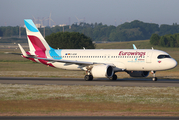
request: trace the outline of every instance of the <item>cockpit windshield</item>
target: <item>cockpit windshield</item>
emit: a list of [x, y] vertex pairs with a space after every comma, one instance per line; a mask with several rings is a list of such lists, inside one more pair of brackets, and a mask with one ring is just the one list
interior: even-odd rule
[[159, 55], [157, 58], [159, 59], [170, 58], [171, 58], [170, 55]]

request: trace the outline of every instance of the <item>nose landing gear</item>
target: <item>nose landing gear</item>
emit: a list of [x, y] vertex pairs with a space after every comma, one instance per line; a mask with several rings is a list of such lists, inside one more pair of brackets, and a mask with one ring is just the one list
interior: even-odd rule
[[155, 76], [156, 71], [151, 71], [151, 72], [153, 76], [152, 81], [157, 81], [157, 79], [156, 74]]

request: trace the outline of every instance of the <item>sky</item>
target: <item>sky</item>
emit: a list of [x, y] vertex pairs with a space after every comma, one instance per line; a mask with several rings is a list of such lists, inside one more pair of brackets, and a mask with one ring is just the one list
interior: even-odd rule
[[[34, 16], [37, 20], [36, 23], [38, 23], [38, 18], [40, 19], [44, 18], [48, 19], [51, 13], [51, 18], [55, 23], [56, 25], [63, 24], [72, 24], [79, 21], [76, 18], [85, 20], [85, 22], [90, 23], [96, 23], [94, 22], [110, 25], [119, 25], [126, 22], [130, 22], [134, 20], [138, 20], [149, 23], [156, 23], [160, 25], [163, 24], [168, 24], [179, 23], [179, 0], [0, 0], [0, 26], [24, 26], [24, 19], [33, 19]], [[44, 24], [48, 23], [47, 19]]]

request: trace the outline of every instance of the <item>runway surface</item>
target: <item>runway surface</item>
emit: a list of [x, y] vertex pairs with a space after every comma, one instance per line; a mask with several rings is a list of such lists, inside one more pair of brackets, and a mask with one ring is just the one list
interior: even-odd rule
[[107, 79], [95, 79], [92, 81], [85, 81], [84, 79], [78, 78], [36, 78], [12, 77], [0, 77], [0, 83], [3, 84], [25, 84], [42, 85], [50, 84], [55, 85], [97, 85], [102, 86], [100, 85], [111, 86], [117, 86], [128, 87], [132, 86], [141, 87], [179, 87], [179, 80], [171, 79], [159, 79], [159, 80], [154, 82], [150, 79], [136, 78], [135, 79], [133, 78], [119, 79], [116, 81], [111, 81]]
[[152, 116], [144, 117], [137, 116], [127, 117], [123, 116], [119, 117], [105, 116], [96, 116], [92, 117], [88, 116], [81, 117], [75, 116], [67, 117], [69, 116], [61, 116], [63, 117], [55, 116], [50, 116], [52, 117], [46, 116], [41, 117], [37, 116], [38, 117], [34, 116], [30, 116], [16, 117], [17, 116], [9, 117], [1, 117], [0, 115], [0, 119], [5, 120], [178, 120], [179, 118], [179, 117], [152, 117], [154, 116], [150, 117]]

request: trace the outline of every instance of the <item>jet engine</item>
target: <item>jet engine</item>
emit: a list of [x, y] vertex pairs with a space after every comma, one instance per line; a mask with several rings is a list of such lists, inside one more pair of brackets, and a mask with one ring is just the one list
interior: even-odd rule
[[107, 77], [108, 78], [113, 76], [114, 72], [113, 67], [112, 67], [108, 65], [96, 65], [95, 67], [94, 65], [91, 71], [91, 75], [92, 73], [93, 77], [104, 77], [102, 78]]
[[147, 77], [149, 75], [149, 71], [127, 71], [128, 74], [132, 77]]

